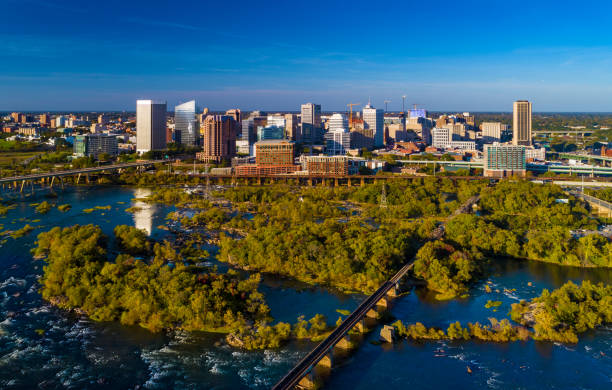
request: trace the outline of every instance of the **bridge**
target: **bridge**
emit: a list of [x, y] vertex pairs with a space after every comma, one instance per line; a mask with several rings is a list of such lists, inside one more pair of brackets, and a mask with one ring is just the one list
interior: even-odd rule
[[[271, 389], [276, 390], [286, 390], [293, 389], [297, 386], [309, 388], [314, 387], [313, 371], [316, 366], [322, 363], [331, 368], [333, 350], [335, 346], [342, 342], [348, 342], [348, 333], [355, 328], [363, 330], [363, 317], [369, 317], [376, 313], [375, 309], [379, 306], [387, 307], [387, 296], [396, 296], [400, 281], [413, 266], [416, 256], [407, 263], [390, 279], [383, 284], [371, 295], [367, 298], [324, 340], [319, 344], [308, 354], [286, 375]], [[472, 197], [453, 213], [449, 219], [453, 218], [458, 215], [469, 211], [480, 198], [480, 194]], [[430, 240], [440, 239], [444, 234], [444, 225], [440, 225], [431, 235]]]
[[[598, 175], [612, 175], [612, 167], [599, 166], [595, 165], [547, 165], [528, 163], [526, 165], [527, 171], [531, 171], [539, 173], [550, 172], [565, 174], [585, 174], [593, 176]], [[417, 160], [398, 160], [398, 162], [405, 164], [426, 165], [460, 167], [468, 169], [475, 168], [484, 169], [484, 163], [482, 160], [478, 161], [439, 161]], [[596, 156], [587, 156], [573, 155], [573, 158], [586, 158], [599, 159], [603, 161], [612, 160], [611, 158]]]
[[604, 162], [604, 165], [610, 164], [612, 167], [612, 157], [603, 156], [597, 155], [593, 155], [577, 153], [567, 152], [559, 152], [558, 155], [561, 158], [569, 159], [584, 160], [590, 161], [591, 160], [598, 160]]
[[597, 130], [593, 129], [569, 129], [567, 130], [534, 130], [533, 133], [535, 135], [561, 135], [572, 136], [581, 135], [588, 136], [593, 134]]
[[24, 186], [26, 182], [34, 183], [36, 181], [42, 181], [40, 182], [50, 181], [49, 185], [52, 187], [56, 177], [59, 179], [61, 185], [63, 186], [63, 182], [62, 178], [68, 176], [77, 176], [77, 184], [82, 174], [87, 175], [94, 173], [98, 173], [112, 171], [120, 171], [129, 168], [142, 168], [162, 163], [168, 163], [168, 160], [151, 160], [149, 161], [141, 161], [129, 163], [109, 165], [105, 165], [96, 167], [85, 168], [69, 170], [46, 172], [27, 175], [0, 178], [0, 183], [3, 188], [7, 185], [17, 187], [17, 183], [21, 183], [20, 188], [20, 192], [23, 192]]
[[597, 211], [601, 215], [603, 215], [609, 218], [612, 217], [612, 203], [602, 200], [596, 197], [591, 196], [583, 193], [583, 192], [574, 191], [570, 191], [571, 194], [584, 200], [590, 205], [592, 209]]

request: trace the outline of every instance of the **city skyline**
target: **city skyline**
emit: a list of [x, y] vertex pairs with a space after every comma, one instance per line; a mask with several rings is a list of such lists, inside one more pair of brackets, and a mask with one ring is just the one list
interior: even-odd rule
[[[266, 19], [254, 18], [248, 11], [250, 4], [238, 1], [231, 18], [203, 19], [198, 15], [228, 12], [221, 4], [187, 4], [182, 8], [165, 1], [154, 4], [107, 2], [104, 7], [73, 1], [5, 1], [6, 22], [0, 28], [0, 80], [4, 90], [0, 102], [1, 111], [53, 111], [132, 110], [135, 99], [165, 99], [170, 107], [192, 98], [215, 111], [237, 106], [245, 110], [294, 110], [305, 101], [317, 101], [325, 111], [341, 111], [356, 98], [363, 103], [371, 96], [374, 107], [383, 108], [385, 99], [390, 99], [389, 111], [400, 111], [402, 94], [408, 96], [407, 104], [416, 103], [433, 111], [512, 111], [507, 102], [523, 99], [537, 102], [537, 112], [611, 112], [612, 76], [608, 71], [612, 56], [605, 18], [612, 5], [598, 1], [599, 12], [593, 14], [590, 7], [572, 7], [572, 23], [557, 23], [565, 18], [567, 7], [547, 1], [532, 4], [526, 11], [509, 13], [507, 6], [478, 1], [456, 4], [451, 2], [392, 4], [377, 8], [366, 2], [328, 4], [314, 2], [307, 5], [265, 4], [258, 9]], [[355, 31], [354, 21], [368, 14], [368, 27]], [[445, 27], [444, 20], [455, 21], [451, 30]], [[57, 21], [50, 30], [46, 21]]]

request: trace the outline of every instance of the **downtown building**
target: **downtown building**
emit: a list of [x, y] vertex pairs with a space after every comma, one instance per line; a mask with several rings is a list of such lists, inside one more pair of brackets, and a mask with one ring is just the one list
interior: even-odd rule
[[484, 122], [481, 124], [482, 136], [482, 143], [488, 143], [501, 142], [503, 134], [507, 129], [508, 126], [499, 122]]
[[321, 140], [321, 105], [311, 103], [301, 104], [301, 141], [305, 144], [315, 144]]
[[107, 154], [113, 157], [117, 156], [118, 152], [118, 140], [116, 135], [98, 134], [88, 134], [84, 135], [79, 135], [75, 136], [73, 147], [73, 154], [77, 157], [92, 157], [96, 159], [102, 154]]
[[351, 146], [351, 135], [348, 131], [348, 121], [345, 115], [336, 113], [330, 117], [328, 124], [329, 126], [329, 130], [324, 136], [326, 147], [326, 154], [331, 156], [338, 155], [345, 155], [347, 151]]
[[373, 148], [379, 148], [384, 146], [384, 111], [380, 109], [373, 108], [369, 102], [362, 110], [363, 116], [363, 126], [365, 130], [371, 130], [373, 134]]
[[236, 154], [236, 121], [231, 117], [223, 115], [209, 115], [204, 121], [202, 126], [203, 140], [203, 151], [196, 154], [196, 159], [206, 162], [220, 163], [225, 160], [230, 161]]
[[285, 114], [285, 130], [286, 138], [297, 142], [301, 142], [301, 138], [299, 130], [299, 126], [298, 116], [295, 114]]
[[515, 145], [532, 146], [532, 105], [529, 101], [523, 100], [514, 101], [513, 110], [513, 135], [512, 144]]
[[175, 114], [174, 118], [175, 126], [174, 131], [176, 143], [188, 146], [196, 146], [199, 142], [199, 131], [196, 116], [196, 104], [195, 100], [192, 100], [175, 106]]
[[137, 145], [136, 149], [138, 153], [141, 153], [158, 150], [163, 150], [167, 148], [166, 137], [166, 122], [167, 106], [165, 102], [157, 102], [150, 100], [137, 100], [136, 118], [137, 138]]
[[248, 164], [238, 165], [234, 167], [236, 175], [266, 175], [291, 174], [300, 170], [300, 165], [294, 164], [295, 152], [295, 142], [287, 140], [268, 140], [255, 143], [255, 164]]
[[432, 146], [439, 149], [449, 149], [472, 150], [476, 150], [476, 143], [473, 141], [466, 141], [460, 140], [460, 137], [447, 127], [443, 127], [441, 128], [434, 128], [431, 133], [432, 133]]
[[489, 144], [484, 145], [484, 150], [483, 154], [484, 160], [484, 170], [483, 175], [486, 177], [503, 177], [515, 175], [525, 176], [526, 170], [526, 147], [519, 145], [500, 144], [497, 143], [489, 145]]

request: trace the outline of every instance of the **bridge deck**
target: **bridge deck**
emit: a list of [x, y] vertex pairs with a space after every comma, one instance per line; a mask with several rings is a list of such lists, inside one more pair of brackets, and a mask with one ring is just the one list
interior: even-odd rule
[[91, 173], [117, 169], [154, 165], [160, 163], [166, 163], [166, 160], [154, 160], [150, 161], [146, 161], [130, 163], [103, 166], [70, 170], [40, 173], [20, 176], [0, 178], [0, 184], [26, 180], [33, 180], [54, 177], [75, 175], [81, 173]]

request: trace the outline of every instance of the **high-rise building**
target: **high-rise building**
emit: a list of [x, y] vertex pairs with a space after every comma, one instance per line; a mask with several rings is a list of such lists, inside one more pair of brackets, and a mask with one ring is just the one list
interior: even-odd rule
[[300, 133], [298, 130], [298, 120], [297, 115], [293, 114], [285, 114], [285, 132], [286, 138], [295, 141], [300, 142]]
[[199, 136], [198, 127], [196, 119], [196, 103], [194, 99], [176, 106], [175, 109], [175, 135], [180, 144], [190, 146], [194, 146], [198, 144]]
[[314, 144], [320, 141], [321, 134], [321, 105], [311, 103], [301, 104], [301, 134], [302, 142]]
[[326, 155], [345, 155], [348, 149], [350, 149], [351, 143], [351, 134], [345, 129], [336, 129], [328, 131], [324, 136], [326, 142]]
[[360, 149], [364, 148], [368, 149], [372, 149], [374, 145], [374, 138], [373, 130], [369, 129], [358, 128], [354, 128], [354, 129], [350, 131], [350, 145], [352, 149]]
[[532, 143], [532, 105], [529, 101], [523, 100], [514, 101], [513, 110], [513, 136], [512, 145], [519, 145], [530, 146]]
[[98, 123], [102, 125], [104, 125], [108, 123], [108, 116], [104, 114], [100, 114], [98, 117]]
[[101, 154], [107, 154], [111, 156], [117, 156], [118, 152], [118, 141], [116, 135], [96, 134], [89, 134], [85, 135], [77, 135], [74, 140], [73, 151], [74, 155], [78, 157], [90, 157], [97, 158]]
[[481, 125], [482, 135], [482, 139], [484, 143], [500, 142], [502, 137], [502, 133], [507, 129], [507, 125], [503, 124], [499, 122], [483, 122]]
[[156, 150], [162, 150], [166, 148], [166, 121], [167, 107], [166, 102], [157, 102], [150, 100], [137, 100], [136, 120], [137, 134], [137, 152], [140, 153]]
[[205, 118], [203, 126], [203, 151], [197, 154], [197, 159], [208, 162], [220, 162], [224, 160], [229, 160], [236, 155], [236, 126], [233, 118], [225, 115], [211, 115]]
[[256, 150], [256, 163], [258, 167], [277, 167], [294, 166], [294, 160], [295, 146], [293, 142], [284, 140], [268, 140], [268, 142], [258, 142], [255, 144]]
[[513, 175], [517, 175], [524, 176], [526, 172], [526, 155], [524, 146], [499, 144], [484, 145], [484, 176], [491, 177], [503, 177]]
[[51, 121], [50, 115], [48, 114], [41, 114], [39, 117], [39, 121], [42, 126], [46, 127], [50, 127]]
[[267, 115], [267, 125], [270, 126], [276, 126], [284, 129], [286, 124], [285, 117], [284, 115], [280, 114], [272, 114]]
[[344, 114], [338, 113], [334, 113], [329, 119], [329, 125], [328, 127], [329, 131], [337, 130], [341, 130], [345, 131], [348, 130], [348, 120]]
[[239, 124], [241, 121], [241, 110], [236, 108], [237, 109], [233, 109], [227, 110], [225, 115], [233, 118], [235, 122]]
[[267, 126], [259, 126], [257, 132], [257, 137], [258, 141], [269, 140], [279, 140], [284, 138], [284, 128], [279, 126], [273, 125], [268, 124]]
[[66, 118], [64, 116], [60, 115], [55, 118], [55, 127], [58, 128], [64, 127], [66, 122]]
[[384, 111], [380, 109], [373, 108], [369, 102], [363, 109], [363, 115], [364, 129], [369, 129], [373, 131], [374, 148], [382, 147], [384, 144]]

